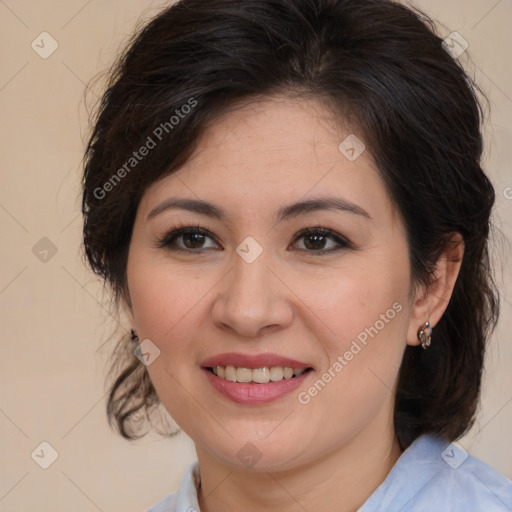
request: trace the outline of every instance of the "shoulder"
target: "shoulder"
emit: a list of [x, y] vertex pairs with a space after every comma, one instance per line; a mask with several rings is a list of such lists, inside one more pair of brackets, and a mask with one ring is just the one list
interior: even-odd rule
[[189, 465], [183, 476], [179, 487], [177, 491], [164, 497], [164, 498], [150, 508], [146, 512], [199, 512], [197, 489], [199, 482], [199, 471], [198, 462], [196, 461]]
[[512, 511], [512, 482], [482, 461], [470, 455], [456, 444], [450, 444], [436, 436], [426, 435], [417, 439], [402, 455], [386, 479], [361, 508], [359, 512], [382, 512], [402, 507], [409, 512], [419, 512], [436, 510], [436, 512], [454, 512], [472, 510], [481, 510], [487, 512], [499, 512]]

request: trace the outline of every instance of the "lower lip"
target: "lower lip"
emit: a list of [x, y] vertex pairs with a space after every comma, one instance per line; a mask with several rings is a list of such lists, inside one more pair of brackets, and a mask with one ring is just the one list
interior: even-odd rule
[[237, 403], [246, 404], [256, 404], [267, 403], [276, 400], [285, 395], [298, 388], [311, 372], [311, 370], [303, 373], [296, 377], [279, 381], [264, 384], [250, 383], [242, 383], [234, 382], [218, 377], [208, 370], [202, 367], [202, 370], [213, 387], [223, 396]]

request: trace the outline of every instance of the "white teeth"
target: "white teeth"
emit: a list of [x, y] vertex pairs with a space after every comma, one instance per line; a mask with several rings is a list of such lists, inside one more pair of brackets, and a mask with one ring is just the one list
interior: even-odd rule
[[270, 370], [270, 380], [273, 381], [279, 381], [283, 379], [284, 377], [284, 369], [281, 367], [271, 367]]
[[234, 382], [236, 382], [236, 370], [234, 366], [226, 366], [225, 371], [225, 379]]
[[270, 380], [270, 372], [269, 368], [265, 367], [262, 368], [252, 369], [252, 379], [254, 382], [261, 383], [268, 383]]
[[294, 369], [290, 367], [264, 367], [253, 369], [228, 365], [229, 366], [217, 366], [212, 368], [213, 373], [219, 377], [234, 382], [246, 383], [253, 382], [262, 384], [279, 381], [284, 379], [288, 380], [295, 376], [301, 375], [305, 370], [304, 368]]
[[252, 378], [252, 370], [247, 368], [238, 367], [236, 370], [236, 378], [237, 382], [241, 382], [246, 383], [251, 382]]
[[288, 367], [287, 366], [284, 370], [284, 377], [285, 379], [289, 379], [293, 377], [294, 371], [292, 368]]

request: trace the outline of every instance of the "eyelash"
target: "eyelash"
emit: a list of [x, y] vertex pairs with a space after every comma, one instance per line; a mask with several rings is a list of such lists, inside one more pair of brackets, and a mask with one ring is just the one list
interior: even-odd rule
[[[205, 226], [204, 228], [199, 225], [182, 225], [176, 226], [167, 234], [163, 238], [159, 240], [158, 247], [167, 249], [173, 251], [177, 251], [187, 253], [201, 253], [211, 248], [190, 249], [178, 247], [172, 245], [179, 237], [188, 234], [200, 234], [213, 240], [216, 244], [220, 245], [216, 238], [212, 235], [209, 227]], [[352, 244], [346, 239], [334, 231], [328, 228], [324, 228], [319, 225], [314, 227], [307, 227], [300, 230], [293, 240], [293, 245], [302, 238], [314, 235], [333, 239], [338, 245], [338, 247], [325, 250], [317, 250], [297, 249], [315, 255], [321, 255], [336, 252], [342, 249], [352, 248]]]

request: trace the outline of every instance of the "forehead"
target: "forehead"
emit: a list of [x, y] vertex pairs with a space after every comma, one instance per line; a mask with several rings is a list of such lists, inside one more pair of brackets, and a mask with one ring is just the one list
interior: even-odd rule
[[226, 165], [233, 163], [237, 165], [268, 164], [284, 162], [288, 165], [293, 162], [318, 164], [324, 162], [334, 162], [339, 160], [338, 144], [350, 133], [349, 127], [343, 128], [343, 120], [336, 117], [334, 113], [313, 99], [273, 96], [250, 101], [233, 107], [209, 125], [198, 142], [198, 147], [191, 160], [214, 158]]
[[362, 134], [355, 134], [327, 108], [315, 100], [283, 97], [279, 96], [255, 100], [235, 107], [214, 120], [205, 130], [197, 143], [195, 151], [182, 168], [152, 185], [147, 191], [151, 204], [163, 200], [170, 192], [215, 201], [221, 200], [227, 207], [231, 204], [257, 212], [264, 205], [269, 208], [313, 195], [339, 194], [350, 201], [364, 203], [371, 209], [377, 207], [393, 210], [390, 199], [369, 150], [364, 147]]

